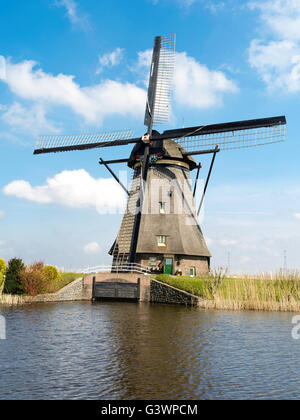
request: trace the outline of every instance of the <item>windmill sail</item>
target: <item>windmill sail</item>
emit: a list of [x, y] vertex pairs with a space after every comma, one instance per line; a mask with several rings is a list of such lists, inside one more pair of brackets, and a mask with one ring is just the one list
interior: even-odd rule
[[186, 137], [182, 138], [176, 141], [188, 152], [194, 152], [200, 150], [212, 150], [217, 144], [222, 151], [229, 150], [247, 148], [265, 145], [284, 141], [285, 137], [285, 126], [279, 125], [279, 126], [256, 128], [258, 129], [251, 129], [229, 132], [217, 133]]
[[286, 120], [284, 116], [243, 121], [231, 123], [219, 124], [203, 126], [174, 130], [165, 131], [162, 135], [163, 138], [167, 137], [172, 138], [186, 150], [190, 154], [196, 153], [200, 151], [213, 150], [217, 144], [221, 150], [228, 150], [252, 147], [281, 142], [285, 140], [285, 134]]
[[150, 74], [148, 91], [144, 123], [148, 128], [168, 121], [170, 112], [170, 105], [172, 90], [173, 78], [175, 63], [175, 46], [176, 36], [173, 35], [155, 37], [152, 60]]
[[133, 139], [134, 131], [129, 129], [117, 130], [109, 132], [96, 133], [92, 134], [70, 135], [42, 135], [38, 138], [35, 149], [34, 154], [52, 153], [76, 150], [83, 150], [95, 148], [127, 144], [131, 143], [135, 143], [140, 139]]

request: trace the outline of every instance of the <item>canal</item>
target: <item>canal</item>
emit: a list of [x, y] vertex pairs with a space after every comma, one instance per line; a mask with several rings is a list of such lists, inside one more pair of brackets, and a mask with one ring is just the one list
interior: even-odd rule
[[7, 339], [0, 341], [0, 399], [225, 399], [261, 399], [300, 398], [300, 340], [293, 340], [291, 334], [293, 313], [242, 312], [203, 310], [188, 307], [132, 303], [105, 302], [101, 303], [78, 302], [74, 303], [40, 304], [9, 308], [0, 308], [0, 315], [5, 316]]

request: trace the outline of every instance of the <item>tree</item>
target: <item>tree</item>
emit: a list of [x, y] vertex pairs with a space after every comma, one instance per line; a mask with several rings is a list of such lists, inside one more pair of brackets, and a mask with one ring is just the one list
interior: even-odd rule
[[6, 265], [4, 259], [0, 258], [0, 295], [1, 293], [1, 289], [5, 274], [6, 270]]
[[47, 291], [51, 293], [57, 290], [57, 286], [61, 278], [61, 276], [56, 267], [48, 265], [47, 264], [44, 268], [44, 272], [46, 277], [47, 283]]
[[22, 294], [23, 292], [22, 286], [21, 283], [20, 274], [24, 268], [25, 267], [23, 262], [22, 259], [17, 258], [13, 258], [8, 262], [8, 266], [6, 272], [5, 282], [4, 287], [4, 293], [11, 294]]
[[31, 296], [35, 296], [46, 291], [47, 284], [47, 279], [46, 274], [44, 270], [44, 266], [43, 262], [36, 262], [23, 269], [20, 273], [20, 280], [22, 289], [26, 294]]

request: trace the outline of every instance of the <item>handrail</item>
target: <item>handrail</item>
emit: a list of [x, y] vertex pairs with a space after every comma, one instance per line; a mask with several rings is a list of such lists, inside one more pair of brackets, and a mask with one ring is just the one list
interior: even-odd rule
[[117, 273], [134, 272], [142, 274], [149, 274], [150, 272], [150, 268], [136, 263], [127, 263], [129, 264], [103, 266], [105, 265], [100, 266], [88, 267], [80, 271], [83, 273], [86, 274], [96, 273], [107, 272]]

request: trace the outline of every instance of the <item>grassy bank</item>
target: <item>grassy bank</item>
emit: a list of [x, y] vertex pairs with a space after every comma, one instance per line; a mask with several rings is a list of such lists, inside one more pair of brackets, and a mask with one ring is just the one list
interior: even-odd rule
[[211, 276], [190, 278], [188, 277], [173, 277], [166, 275], [160, 275], [153, 277], [158, 280], [202, 298], [201, 307], [206, 308], [221, 309], [244, 310], [294, 311], [300, 311], [300, 277], [299, 273], [290, 273], [285, 276], [278, 274], [274, 279], [262, 278], [230, 278], [221, 276], [217, 274]]
[[59, 279], [55, 283], [51, 285], [51, 293], [55, 293], [56, 292], [70, 283], [79, 278], [84, 276], [84, 274], [80, 273], [61, 273], [61, 275]]
[[[48, 285], [46, 293], [53, 293], [57, 292], [61, 289], [66, 286], [70, 283], [83, 276], [83, 273], [61, 273], [59, 279], [54, 282], [52, 282]], [[0, 304], [7, 305], [15, 305], [27, 303], [31, 299], [27, 295], [17, 294], [14, 295], [1, 293], [0, 289]]]

